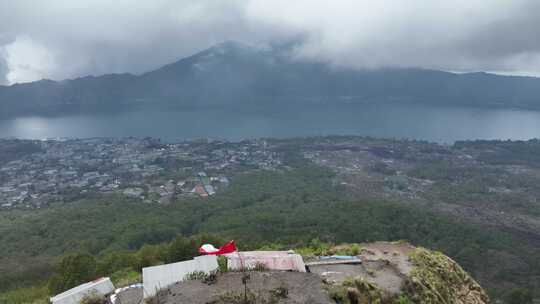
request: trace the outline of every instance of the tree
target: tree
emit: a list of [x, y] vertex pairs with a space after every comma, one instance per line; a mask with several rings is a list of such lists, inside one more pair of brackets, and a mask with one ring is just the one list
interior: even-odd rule
[[57, 270], [50, 280], [48, 285], [49, 289], [52, 294], [57, 294], [81, 284], [92, 280], [96, 278], [96, 261], [94, 257], [88, 254], [71, 254], [63, 258]]
[[510, 291], [504, 296], [504, 302], [507, 304], [532, 304], [533, 302], [533, 296], [531, 291], [526, 289], [521, 288], [517, 288]]
[[167, 258], [167, 262], [169, 263], [187, 260], [192, 258], [198, 255], [198, 247], [195, 241], [191, 239], [182, 236], [178, 236], [170, 243]]
[[138, 264], [136, 270], [141, 272], [142, 268], [159, 264], [165, 261], [165, 258], [167, 254], [165, 245], [145, 245], [139, 249], [137, 253]]
[[100, 275], [107, 275], [120, 270], [127, 268], [131, 268], [136, 269], [138, 265], [138, 261], [137, 257], [134, 253], [126, 251], [119, 251], [117, 252], [111, 252], [106, 254], [99, 259], [97, 266], [97, 273]]

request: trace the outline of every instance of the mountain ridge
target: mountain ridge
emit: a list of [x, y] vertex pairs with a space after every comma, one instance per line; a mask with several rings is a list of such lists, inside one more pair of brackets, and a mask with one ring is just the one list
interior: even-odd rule
[[226, 42], [142, 74], [119, 73], [82, 77], [60, 81], [46, 80], [0, 87], [0, 111], [4, 117], [34, 114], [59, 113], [74, 110], [89, 112], [100, 110], [123, 109], [128, 105], [145, 104], [150, 103], [154, 106], [168, 105], [183, 106], [202, 106], [256, 104], [268, 99], [279, 106], [278, 100], [288, 102], [297, 101], [304, 102], [316, 100], [359, 102], [416, 102], [434, 105], [453, 105], [483, 107], [499, 107], [533, 109], [540, 109], [540, 78], [517, 76], [506, 76], [480, 72], [462, 74], [428, 69], [404, 68], [356, 69], [332, 66], [326, 63], [294, 60], [286, 49], [251, 47], [232, 42]]

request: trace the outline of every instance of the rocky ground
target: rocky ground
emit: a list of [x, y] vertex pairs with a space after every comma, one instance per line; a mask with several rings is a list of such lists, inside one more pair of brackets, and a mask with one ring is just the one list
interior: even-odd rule
[[206, 282], [195, 280], [179, 283], [164, 290], [155, 298], [155, 303], [170, 304], [176, 303], [209, 304], [242, 303], [246, 296], [250, 303], [273, 303], [294, 304], [299, 303], [322, 304], [330, 304], [335, 303], [328, 296], [325, 290], [323, 281], [317, 274], [290, 272], [260, 272], [252, 271], [247, 273], [247, 293], [245, 291], [243, 283], [244, 274], [240, 272], [232, 272], [218, 275], [214, 282]]
[[[286, 304], [378, 303], [382, 304], [407, 303], [435, 303], [478, 304], [489, 303], [489, 298], [481, 287], [451, 259], [442, 254], [421, 248], [417, 248], [405, 243], [392, 243], [381, 242], [361, 245], [357, 256], [362, 260], [362, 264], [340, 264], [309, 266], [310, 273], [261, 271], [219, 273], [214, 277], [204, 279], [180, 282], [161, 291], [150, 303], [163, 304], [189, 303], [194, 304], [233, 304], [237, 303]], [[336, 247], [330, 251], [343, 251], [343, 247]]]
[[342, 284], [353, 278], [362, 278], [368, 282], [377, 286], [389, 293], [393, 295], [399, 295], [407, 278], [410, 274], [413, 266], [409, 256], [416, 248], [405, 243], [401, 244], [395, 243], [372, 243], [363, 245], [358, 256], [362, 262], [361, 264], [346, 264], [311, 266], [309, 268], [312, 273], [316, 273], [320, 275], [327, 284]]

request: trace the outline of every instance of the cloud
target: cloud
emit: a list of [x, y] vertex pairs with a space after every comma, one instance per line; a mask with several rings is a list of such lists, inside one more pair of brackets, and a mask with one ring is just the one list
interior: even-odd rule
[[460, 71], [484, 70], [505, 73], [524, 73], [540, 75], [540, 36], [536, 34], [540, 25], [540, 4], [535, 0], [464, 0], [444, 1], [422, 0], [272, 0], [143, 0], [139, 1], [121, 0], [45, 0], [41, 1], [20, 0], [0, 2], [0, 51], [0, 56], [5, 62], [0, 61], [0, 80], [7, 78], [10, 83], [29, 81], [42, 77], [57, 79], [117, 72], [142, 73], [226, 40], [236, 40], [249, 43], [266, 43], [293, 39], [300, 36], [304, 38], [295, 50], [298, 57], [326, 61], [334, 64], [361, 68], [392, 67], [418, 67]]
[[4, 51], [0, 50], [0, 85], [8, 85], [9, 83], [7, 77], [7, 75], [9, 71], [6, 60], [4, 58], [4, 54], [3, 56]]
[[350, 65], [360, 67], [400, 66], [432, 68], [463, 71], [476, 70], [501, 70], [510, 72], [535, 66], [536, 72], [540, 73], [539, 62], [530, 62], [529, 59], [535, 59], [540, 52], [540, 36], [536, 34], [540, 24], [540, 5], [537, 1], [467, 0], [441, 1], [423, 0], [404, 1], [394, 0], [367, 1], [363, 0], [337, 0], [331, 1], [311, 0], [290, 1], [284, 0], [274, 0], [270, 6], [261, 1], [252, 2], [250, 11], [256, 19], [269, 20], [276, 26], [305, 29], [309, 33], [307, 41], [297, 49], [300, 55], [317, 59], [321, 59], [341, 65]]
[[6, 59], [7, 55], [6, 50], [4, 46], [5, 45], [11, 41], [6, 37], [1, 35], [0, 36], [0, 85], [8, 85], [9, 83], [7, 76], [9, 72], [9, 70], [8, 63]]
[[[3, 46], [8, 50], [7, 62], [11, 69], [12, 81], [32, 80], [37, 73], [45, 72], [42, 77], [57, 79], [77, 77], [82, 75], [127, 72], [140, 73], [170, 62], [224, 40], [247, 37], [250, 31], [242, 25], [242, 4], [237, 0], [221, 1], [201, 0], [193, 1], [161, 0], [142, 1], [109, 0], [75, 1], [62, 0], [38, 1], [21, 0], [10, 2], [0, 2], [0, 34], [16, 38]], [[9, 49], [24, 49], [26, 54], [17, 54]], [[34, 59], [31, 49], [36, 51]]]
[[4, 76], [8, 83], [13, 83], [39, 80], [47, 77], [49, 72], [56, 69], [55, 60], [46, 48], [23, 36], [20, 36], [4, 48], [4, 59], [7, 72]]

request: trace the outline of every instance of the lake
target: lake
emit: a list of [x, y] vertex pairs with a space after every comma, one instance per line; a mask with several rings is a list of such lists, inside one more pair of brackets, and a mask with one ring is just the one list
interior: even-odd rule
[[0, 137], [11, 137], [34, 139], [65, 137], [69, 138], [145, 136], [160, 138], [167, 141], [175, 141], [200, 138], [218, 138], [236, 141], [246, 138], [271, 137], [290, 137], [324, 135], [358, 135], [391, 138], [401, 138], [420, 139], [442, 143], [451, 143], [457, 140], [472, 139], [519, 139], [523, 140], [540, 137], [540, 112], [532, 111], [501, 109], [477, 109], [458, 107], [435, 107], [415, 104], [411, 105], [395, 104], [339, 104], [341, 105], [289, 106], [276, 110], [257, 108], [237, 110], [209, 109], [185, 110], [137, 110], [113, 114], [71, 115], [52, 117], [24, 117], [4, 120], [0, 120]]

